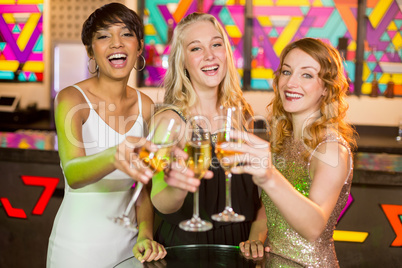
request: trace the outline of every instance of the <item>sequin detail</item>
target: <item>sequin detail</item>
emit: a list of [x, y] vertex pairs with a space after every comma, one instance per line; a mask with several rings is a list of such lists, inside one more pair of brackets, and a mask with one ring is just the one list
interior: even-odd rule
[[[309, 242], [300, 235], [288, 224], [267, 194], [263, 190], [262, 195], [262, 201], [265, 207], [267, 218], [268, 237], [267, 242], [273, 253], [283, 256], [307, 267], [339, 267], [338, 261], [336, 256], [333, 238], [333, 232], [340, 214], [347, 202], [350, 190], [352, 177], [352, 156], [349, 147], [345, 141], [337, 137], [327, 136], [325, 140], [321, 143], [332, 142], [338, 142], [347, 148], [350, 156], [350, 171], [340, 194], [336, 205], [321, 236], [315, 242]], [[274, 156], [274, 165], [294, 187], [296, 189], [308, 198], [312, 180], [309, 175], [308, 169], [311, 158], [306, 161], [301, 157], [305, 149], [301, 141], [296, 141], [289, 139], [284, 142], [284, 152]]]
[[211, 134], [211, 140], [213, 144], [216, 144], [217, 140], [217, 135], [218, 134], [215, 133]]

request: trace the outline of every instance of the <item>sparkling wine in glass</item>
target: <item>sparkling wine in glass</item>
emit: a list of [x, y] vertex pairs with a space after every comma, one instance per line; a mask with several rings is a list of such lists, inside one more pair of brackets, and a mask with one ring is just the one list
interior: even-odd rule
[[[232, 207], [231, 194], [231, 184], [232, 174], [229, 170], [238, 164], [236, 160], [239, 154], [234, 149], [242, 143], [241, 139], [232, 138], [231, 131], [235, 129], [239, 130], [241, 125], [242, 111], [240, 106], [224, 107], [220, 106], [219, 128], [217, 135], [217, 140], [215, 148], [215, 152], [221, 166], [224, 170], [226, 179], [225, 182], [226, 198], [225, 207], [223, 211], [217, 214], [212, 215], [212, 220], [223, 222], [240, 222], [245, 220], [245, 216], [235, 213]], [[233, 157], [234, 161], [229, 162], [225, 160], [228, 157]]]
[[[188, 120], [186, 127], [186, 144], [184, 150], [188, 155], [186, 162], [188, 168], [190, 168], [194, 173], [195, 178], [202, 179], [211, 164], [212, 155], [210, 137], [210, 133], [206, 118], [201, 116], [196, 116]], [[182, 221], [179, 225], [180, 228], [186, 231], [198, 232], [211, 230], [213, 226], [211, 222], [202, 220], [199, 215], [199, 191], [198, 187], [196, 191], [193, 195], [194, 199], [193, 206], [193, 214], [191, 219]]]
[[166, 168], [170, 164], [171, 160], [171, 151], [173, 147], [177, 142], [180, 132], [181, 122], [173, 118], [161, 118], [156, 122], [152, 122], [150, 128], [150, 132], [147, 139], [157, 146], [157, 151], [153, 152], [149, 152], [144, 146], [139, 153], [140, 158], [143, 162], [148, 167], [156, 173], [158, 173]]
[[[154, 152], [150, 152], [144, 147], [142, 147], [139, 153], [139, 157], [145, 165], [151, 169], [154, 173], [158, 173], [167, 167], [171, 161], [171, 149], [176, 142], [179, 136], [181, 123], [173, 118], [162, 118], [156, 122], [152, 122], [150, 127], [151, 131], [147, 137], [147, 139], [156, 145], [158, 149]], [[137, 228], [131, 221], [129, 214], [138, 198], [143, 187], [143, 183], [139, 182], [138, 181], [132, 197], [127, 207], [122, 215], [117, 217], [111, 218], [114, 222], [132, 231], [137, 232]]]

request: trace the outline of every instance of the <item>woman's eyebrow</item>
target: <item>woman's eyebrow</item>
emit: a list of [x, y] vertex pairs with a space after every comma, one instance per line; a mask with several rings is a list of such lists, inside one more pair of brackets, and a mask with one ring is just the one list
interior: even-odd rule
[[200, 41], [198, 40], [195, 40], [191, 41], [188, 45], [187, 43], [187, 47], [191, 45], [196, 43], [200, 43]]
[[[197, 43], [201, 43], [200, 40], [197, 39], [192, 41], [187, 45], [187, 47], [191, 45], [192, 44]], [[216, 36], [212, 37], [210, 42], [213, 41], [217, 39], [223, 40], [224, 39], [220, 36]]]
[[[304, 66], [300, 68], [303, 69], [309, 69], [309, 68], [313, 69], [318, 72], [318, 71], [315, 67], [311, 66]], [[291, 66], [285, 63], [283, 63], [283, 66], [285, 66], [289, 68], [291, 68]]]
[[[108, 24], [98, 29], [97, 31], [107, 30], [111, 28], [114, 24], [112, 23], [110, 24]], [[127, 29], [129, 28], [125, 25], [123, 25], [122, 24], [121, 29]]]

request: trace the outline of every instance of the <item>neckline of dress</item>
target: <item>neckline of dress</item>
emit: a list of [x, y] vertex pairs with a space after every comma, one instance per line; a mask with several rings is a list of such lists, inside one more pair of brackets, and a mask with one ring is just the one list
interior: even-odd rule
[[[123, 134], [121, 134], [121, 133], [117, 131], [105, 122], [103, 118], [92, 108], [90, 109], [93, 113], [97, 114], [96, 115], [103, 123], [104, 124], [110, 129], [116, 133], [121, 136], [125, 136], [130, 132], [131, 132], [133, 128], [134, 128], [138, 121], [141, 116], [142, 119], [142, 113], [138, 113], [140, 114], [138, 115], [136, 120], [133, 125], [128, 131]], [[86, 120], [85, 124], [87, 122]]]

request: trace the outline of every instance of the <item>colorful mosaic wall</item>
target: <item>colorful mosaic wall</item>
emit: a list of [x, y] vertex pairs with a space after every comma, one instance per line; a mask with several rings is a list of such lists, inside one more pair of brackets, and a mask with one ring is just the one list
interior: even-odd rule
[[48, 150], [57, 150], [56, 137], [56, 133], [53, 131], [45, 131], [23, 130], [19, 130], [15, 132], [0, 132], [0, 148], [12, 148], [25, 149]]
[[367, 7], [366, 14], [368, 18], [366, 30], [363, 77], [362, 93], [370, 94], [372, 89], [371, 84], [374, 78], [374, 72], [379, 83], [379, 89], [381, 93], [384, 93], [387, 87], [387, 83], [391, 81], [395, 83], [394, 90], [395, 94], [402, 96], [402, 3], [395, 0], [377, 0], [373, 1], [367, 1]]
[[346, 50], [344, 54], [345, 60], [345, 67], [352, 81], [354, 78], [354, 63], [356, 47], [357, 25], [357, 0], [349, 1], [311, 1], [307, 0], [301, 1], [289, 1], [280, 0], [276, 1], [253, 1], [253, 12], [255, 16], [253, 32], [253, 55], [255, 59], [258, 58], [258, 51], [262, 51], [261, 47], [264, 48], [264, 61], [258, 65], [258, 63], [253, 66], [252, 77], [254, 81], [252, 83], [252, 88], [262, 89], [271, 88], [270, 83], [273, 77], [273, 71], [279, 66], [279, 56], [284, 47], [290, 42], [305, 37], [319, 38], [326, 42], [338, 48], [338, 42], [339, 38], [345, 38], [348, 40]]
[[[340, 38], [346, 40], [345, 47], [342, 51], [345, 59], [345, 69], [350, 79], [354, 82], [357, 27], [357, 0], [346, 1], [337, 0], [253, 0], [253, 7], [254, 20], [253, 24], [251, 88], [259, 90], [272, 90], [271, 86], [274, 70], [278, 67], [280, 51], [290, 42], [303, 37], [319, 38], [338, 48]], [[245, 0], [236, 1], [224, 0], [209, 1], [183, 0], [170, 1], [162, 0], [145, 1], [145, 11], [146, 53], [148, 66], [145, 75], [144, 85], [149, 86], [159, 85], [167, 67], [168, 50], [166, 46], [169, 31], [185, 16], [190, 13], [199, 10], [214, 15], [225, 27], [231, 39], [237, 67], [241, 76], [243, 72], [243, 53], [244, 11]], [[371, 83], [375, 70], [381, 92], [385, 91], [390, 76], [381, 69], [381, 62], [388, 62], [401, 63], [402, 50], [401, 31], [401, 7], [397, 5], [396, 0], [381, 0], [367, 1], [367, 14], [369, 18], [365, 48], [365, 56], [362, 93], [369, 94], [371, 90]], [[392, 78], [395, 85], [395, 93], [402, 96], [402, 81], [401, 74], [393, 74]], [[370, 47], [378, 48], [373, 52]], [[353, 93], [353, 84], [351, 89]]]
[[0, 81], [21, 82], [39, 82], [43, 81], [43, 73], [44, 69], [43, 54], [44, 43], [43, 38], [43, 0], [33, 0], [29, 1], [17, 0], [0, 0]]
[[145, 11], [144, 18], [147, 67], [145, 73], [144, 86], [158, 86], [161, 82], [167, 67], [167, 59], [169, 51], [166, 45], [169, 35], [174, 27], [182, 18], [191, 13], [197, 11], [205, 12], [214, 15], [224, 26], [231, 40], [237, 66], [240, 74], [242, 74], [243, 60], [243, 43], [242, 38], [244, 31], [244, 1], [217, 1], [207, 0], [203, 1], [189, 0], [178, 0], [174, 1], [158, 0], [153, 1], [145, 1]]

